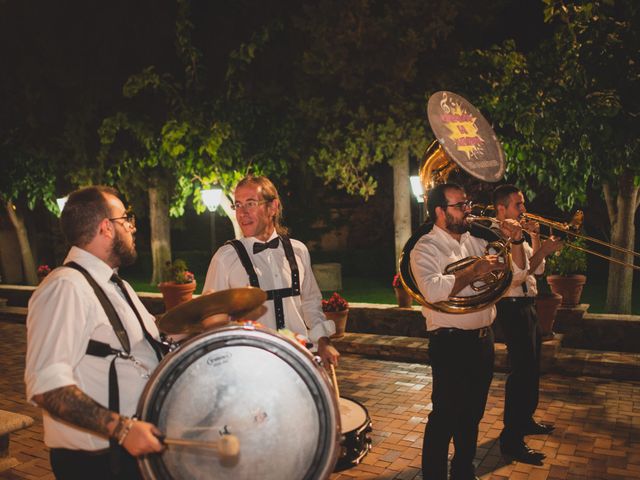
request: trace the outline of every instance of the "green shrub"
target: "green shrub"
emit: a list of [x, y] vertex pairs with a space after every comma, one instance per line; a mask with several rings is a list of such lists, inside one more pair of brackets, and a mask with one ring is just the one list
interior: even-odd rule
[[587, 270], [587, 254], [580, 250], [570, 247], [569, 245], [575, 245], [580, 247], [584, 247], [584, 242], [580, 239], [576, 239], [566, 243], [562, 250], [553, 255], [549, 256], [546, 261], [545, 273], [548, 275], [561, 275], [563, 276], [575, 274], [584, 274]]

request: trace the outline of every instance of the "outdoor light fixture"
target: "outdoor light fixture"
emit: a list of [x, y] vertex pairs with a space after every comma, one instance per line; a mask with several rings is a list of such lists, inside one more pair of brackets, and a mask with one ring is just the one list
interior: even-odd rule
[[214, 188], [210, 189], [206, 189], [201, 191], [201, 197], [203, 202], [207, 208], [210, 212], [214, 212], [220, 204], [222, 192], [222, 189], [218, 188]]
[[424, 203], [424, 191], [419, 176], [410, 176], [409, 178], [410, 180], [412, 191], [418, 203]]
[[211, 248], [212, 252], [215, 251], [217, 245], [216, 241], [215, 220], [215, 212], [221, 201], [222, 195], [222, 189], [218, 188], [213, 188], [209, 189], [201, 190], [201, 195], [202, 201], [211, 213], [210, 220], [210, 226]]
[[57, 204], [59, 209], [59, 213], [61, 214], [68, 199], [68, 196], [66, 196], [64, 197], [55, 199]]

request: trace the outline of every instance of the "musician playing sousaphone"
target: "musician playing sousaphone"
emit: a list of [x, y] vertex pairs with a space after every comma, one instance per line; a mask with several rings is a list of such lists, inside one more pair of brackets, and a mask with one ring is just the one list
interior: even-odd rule
[[[432, 224], [409, 242], [414, 245], [401, 262], [405, 262], [409, 252], [409, 274], [401, 266], [402, 282], [415, 288], [410, 293], [421, 301], [429, 338], [429, 354], [433, 377], [432, 408], [425, 430], [422, 455], [423, 479], [428, 480], [447, 480], [448, 443], [453, 439], [455, 450], [451, 463], [451, 480], [476, 479], [474, 463], [479, 423], [482, 418], [493, 373], [494, 351], [491, 325], [497, 312], [493, 304], [498, 299], [482, 300], [470, 308], [460, 308], [459, 304], [474, 296], [476, 290], [493, 278], [503, 278], [502, 292], [513, 279], [523, 279], [526, 274], [525, 258], [521, 244], [522, 228], [516, 220], [505, 220], [500, 226], [500, 237], [516, 242], [511, 249], [507, 242], [501, 252], [490, 253], [487, 248], [490, 243], [486, 236], [470, 229], [469, 217], [471, 206], [462, 187], [451, 183], [442, 183], [431, 188], [432, 175], [424, 176], [425, 170], [433, 173], [450, 167], [423, 166], [423, 184], [428, 188], [427, 209]], [[483, 180], [497, 181], [502, 175], [502, 151], [489, 125], [475, 108], [462, 98], [449, 92], [439, 92], [431, 97], [428, 107], [429, 120], [440, 145], [446, 150], [446, 155], [462, 163], [461, 167]], [[472, 256], [477, 258], [448, 269], [451, 264]]]
[[[339, 354], [332, 344], [329, 337], [336, 332], [334, 323], [326, 318], [321, 307], [321, 294], [311, 268], [309, 252], [303, 243], [289, 238], [286, 234], [286, 229], [281, 225], [282, 207], [278, 193], [274, 185], [267, 177], [249, 176], [241, 180], [235, 188], [233, 207], [243, 235], [242, 239], [228, 242], [215, 253], [210, 264], [203, 289], [204, 294], [232, 288], [251, 286], [261, 288], [267, 292], [269, 300], [265, 304], [267, 310], [255, 319], [272, 330], [289, 330], [295, 334], [304, 335], [317, 347], [317, 353], [326, 365], [337, 365]], [[208, 327], [225, 324], [228, 320], [224, 315], [204, 320]]]

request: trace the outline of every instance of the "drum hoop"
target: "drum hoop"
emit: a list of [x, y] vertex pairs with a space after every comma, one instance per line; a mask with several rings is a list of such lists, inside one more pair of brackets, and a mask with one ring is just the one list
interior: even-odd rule
[[[190, 339], [163, 359], [147, 383], [140, 398], [136, 414], [139, 419], [155, 423], [159, 417], [164, 402], [171, 388], [184, 371], [192, 364], [206, 354], [221, 347], [234, 346], [246, 346], [259, 348], [275, 355], [296, 371], [307, 387], [313, 399], [321, 422], [326, 417], [330, 418], [326, 429], [320, 428], [318, 446], [313, 458], [309, 463], [309, 469], [302, 478], [308, 480], [328, 477], [333, 470], [339, 455], [339, 441], [341, 434], [339, 407], [329, 384], [328, 376], [324, 370], [305, 366], [298, 355], [306, 356], [310, 361], [314, 362], [312, 355], [300, 345], [285, 337], [267, 329], [239, 326], [231, 326], [202, 333]], [[138, 464], [145, 478], [153, 473], [160, 473], [166, 478], [173, 478], [159, 455], [152, 454], [139, 458]], [[324, 452], [328, 452], [328, 460], [320, 471], [315, 471], [321, 465]], [[325, 381], [319, 381], [312, 372], [319, 374]], [[332, 433], [329, 425], [336, 425]]]

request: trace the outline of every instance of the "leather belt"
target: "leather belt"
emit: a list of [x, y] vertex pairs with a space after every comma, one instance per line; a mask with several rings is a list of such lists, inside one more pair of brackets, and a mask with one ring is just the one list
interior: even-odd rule
[[443, 336], [463, 336], [477, 338], [483, 338], [489, 335], [490, 331], [490, 327], [481, 327], [483, 328], [469, 330], [456, 328], [440, 328], [433, 330], [427, 332], [428, 337]]
[[533, 305], [535, 301], [535, 297], [502, 297], [499, 301], [498, 303], [512, 303], [529, 305]]

